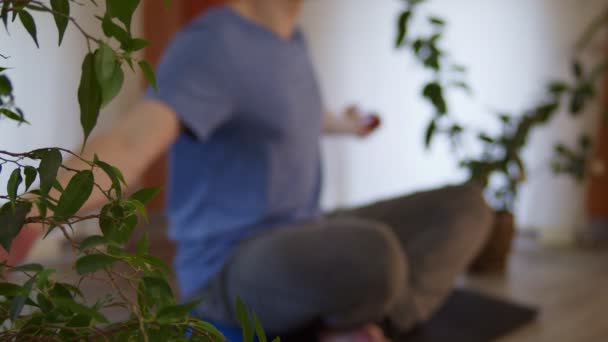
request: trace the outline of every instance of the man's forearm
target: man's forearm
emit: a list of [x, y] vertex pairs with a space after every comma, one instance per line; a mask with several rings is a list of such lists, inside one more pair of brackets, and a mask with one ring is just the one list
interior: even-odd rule
[[[101, 160], [119, 169], [123, 175], [127, 184], [131, 186], [137, 184], [141, 176], [154, 160], [160, 156], [176, 138], [179, 131], [179, 126], [175, 115], [168, 107], [156, 102], [143, 102], [135, 107], [129, 115], [110, 130], [95, 137], [89, 142], [80, 157], [85, 160], [92, 161], [96, 155]], [[108, 200], [99, 188], [95, 187], [90, 197], [78, 214], [79, 216], [100, 209]], [[103, 170], [95, 167], [94, 172], [95, 181], [101, 189], [108, 190], [112, 185], [111, 180]], [[78, 158], [73, 157], [67, 159], [64, 165], [68, 169], [79, 170], [90, 169], [89, 165]], [[57, 178], [60, 184], [64, 187], [68, 184], [74, 173], [62, 168]]]
[[[71, 156], [62, 164], [66, 167], [61, 169], [57, 176], [57, 181], [65, 188], [74, 175], [73, 170], [82, 170], [91, 169], [90, 165], [79, 158], [89, 161], [93, 161], [95, 154], [101, 160], [120, 169], [129, 185], [137, 176], [138, 170], [134, 168], [128, 157], [132, 155], [128, 147], [124, 146], [117, 138], [110, 133], [106, 133], [98, 136], [91, 140], [82, 154], [80, 154], [80, 158]], [[101, 168], [94, 168], [94, 174], [95, 182], [99, 187], [94, 187], [90, 197], [77, 215], [78, 216], [97, 210], [107, 202], [107, 198], [99, 188], [106, 190], [113, 186], [110, 179]], [[53, 190], [50, 195], [55, 197], [59, 196], [57, 190]]]

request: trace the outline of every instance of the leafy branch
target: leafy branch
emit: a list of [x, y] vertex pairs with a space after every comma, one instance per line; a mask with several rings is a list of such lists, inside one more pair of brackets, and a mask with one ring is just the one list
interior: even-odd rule
[[[413, 37], [411, 31], [413, 21], [420, 12], [420, 7], [428, 0], [405, 0], [405, 7], [398, 20], [396, 46], [407, 49], [431, 75], [431, 80], [423, 86], [422, 95], [434, 110], [434, 114], [427, 127], [425, 137], [425, 146], [429, 147], [437, 134], [445, 135], [452, 143], [453, 149], [457, 151], [461, 148], [460, 142], [464, 134], [473, 135], [483, 147], [481, 154], [476, 156], [466, 156], [461, 158], [460, 165], [469, 171], [469, 179], [491, 189], [488, 193], [496, 209], [511, 211], [518, 192], [518, 185], [527, 178], [526, 166], [521, 156], [531, 134], [538, 128], [547, 124], [565, 107], [572, 117], [578, 117], [597, 96], [599, 84], [606, 74], [608, 60], [603, 59], [591, 67], [585, 67], [575, 55], [572, 65], [572, 81], [557, 80], [547, 83], [545, 98], [536, 105], [517, 114], [503, 113], [492, 116], [499, 121], [502, 128], [497, 135], [475, 129], [457, 121], [450, 111], [445, 95], [456, 87], [471, 94], [471, 90], [464, 78], [466, 69], [450, 60], [449, 55], [440, 48], [439, 44], [444, 33], [446, 21], [436, 16], [426, 17], [433, 35]], [[557, 173], [569, 174], [582, 181], [586, 175], [588, 162], [592, 144], [590, 137], [582, 136], [579, 140], [579, 148], [569, 148], [563, 144], [556, 144], [552, 168]], [[608, 7], [591, 24], [579, 41], [577, 54], [581, 53], [608, 22]], [[491, 181], [497, 178], [501, 179], [497, 185]]]

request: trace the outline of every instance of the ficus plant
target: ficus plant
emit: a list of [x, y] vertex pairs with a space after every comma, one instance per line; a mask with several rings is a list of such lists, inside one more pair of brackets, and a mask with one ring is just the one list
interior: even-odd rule
[[[93, 160], [82, 159], [78, 154], [62, 148], [44, 148], [27, 152], [0, 151], [0, 171], [11, 175], [0, 193], [0, 246], [10, 252], [12, 243], [25, 225], [34, 224], [44, 227], [45, 236], [54, 231], [60, 231], [70, 244], [75, 255], [73, 267], [80, 278], [74, 283], [64, 282], [56, 276], [56, 270], [40, 264], [11, 265], [5, 260], [0, 263], [0, 341], [225, 341], [223, 335], [211, 325], [190, 314], [199, 301], [179, 303], [169, 285], [170, 269], [162, 260], [150, 255], [147, 234], [137, 242], [136, 252], [129, 252], [126, 248], [140, 219], [146, 219], [145, 205], [157, 194], [158, 189], [143, 189], [129, 196], [125, 195], [126, 184], [120, 170], [95, 156]], [[39, 45], [36, 17], [46, 15], [52, 16], [56, 24], [60, 46], [68, 27], [72, 26], [83, 36], [89, 50], [82, 62], [82, 73], [77, 95], [85, 144], [96, 125], [102, 108], [112, 101], [123, 87], [124, 71], [140, 69], [153, 88], [157, 88], [153, 68], [145, 61], [138, 58], [135, 53], [148, 45], [148, 41], [132, 36], [131, 23], [134, 13], [140, 4], [139, 0], [0, 0], [0, 17], [7, 32], [15, 25], [22, 25], [32, 38], [34, 44]], [[3, 53], [0, 71], [0, 124], [17, 125], [28, 124], [27, 115], [19, 107], [10, 77], [12, 56]], [[245, 342], [253, 341], [255, 334], [261, 342], [267, 341], [257, 317], [238, 300], [237, 310]], [[101, 38], [87, 32], [69, 12], [75, 6], [87, 6], [102, 30]], [[99, 213], [83, 217], [77, 215], [95, 188], [102, 191], [108, 201]], [[84, 280], [112, 288], [113, 293], [92, 303], [81, 293]], [[101, 233], [79, 242], [72, 237], [77, 224], [87, 220], [98, 220]], [[67, 156], [80, 159], [87, 167], [77, 170], [66, 167], [63, 162]], [[117, 308], [125, 312], [125, 319], [118, 322], [105, 315], [107, 308]], [[111, 181], [109, 188], [102, 188], [95, 179], [95, 171], [104, 173]], [[65, 186], [56, 181], [59, 170], [72, 173], [70, 181]], [[25, 282], [10, 282], [12, 273], [22, 273]]]
[[[433, 110], [433, 115], [426, 129], [425, 146], [429, 147], [437, 136], [447, 137], [456, 153], [462, 151], [465, 136], [472, 136], [482, 147], [482, 152], [474, 156], [458, 153], [460, 166], [468, 171], [469, 180], [481, 184], [486, 190], [491, 203], [498, 211], [512, 212], [519, 186], [527, 177], [526, 167], [522, 154], [531, 134], [538, 128], [545, 126], [565, 108], [573, 118], [578, 118], [597, 97], [600, 84], [607, 72], [608, 60], [604, 58], [586, 64], [581, 62], [583, 54], [588, 51], [591, 42], [608, 23], [608, 7], [592, 21], [578, 43], [572, 61], [572, 76], [570, 80], [553, 80], [546, 83], [544, 96], [534, 105], [518, 113], [493, 113], [489, 118], [498, 121], [501, 128], [498, 133], [476, 129], [458, 120], [454, 114], [456, 110], [449, 106], [447, 98], [451, 91], [460, 90], [473, 94], [466, 80], [466, 68], [453, 61], [449, 53], [443, 48], [442, 43], [446, 28], [446, 20], [437, 16], [427, 14], [425, 22], [419, 19], [425, 17], [425, 6], [430, 0], [403, 0], [404, 7], [398, 18], [397, 27], [396, 47], [408, 51], [428, 72], [430, 79], [423, 85], [421, 94]], [[582, 135], [576, 147], [569, 147], [562, 143], [556, 143], [551, 167], [555, 173], [572, 175], [577, 181], [583, 181], [587, 174], [592, 143], [590, 136]], [[416, 34], [414, 28], [416, 23], [427, 22], [427, 34]]]

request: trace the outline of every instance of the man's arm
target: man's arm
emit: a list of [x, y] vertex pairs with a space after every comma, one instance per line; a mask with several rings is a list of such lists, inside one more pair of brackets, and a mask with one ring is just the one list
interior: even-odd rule
[[363, 137], [367, 136], [377, 129], [381, 123], [379, 116], [373, 113], [364, 113], [355, 106], [349, 106], [342, 115], [336, 115], [330, 112], [326, 113], [323, 119], [323, 129], [325, 134], [332, 135], [353, 135]]
[[[95, 153], [102, 160], [120, 169], [124, 176], [127, 184], [135, 184], [152, 162], [158, 158], [178, 136], [179, 130], [179, 122], [173, 110], [160, 102], [146, 100], [135, 106], [124, 118], [120, 120], [110, 129], [94, 137], [87, 145], [81, 157], [86, 160], [93, 160]], [[12, 249], [9, 255], [0, 247], [0, 260], [8, 260], [10, 265], [18, 264], [26, 257], [36, 237], [42, 233], [42, 226], [35, 224], [26, 225], [14, 241], [23, 248], [19, 250]], [[89, 199], [77, 215], [81, 216], [89, 212], [97, 210], [106, 203], [107, 198], [95, 187]], [[96, 169], [95, 180], [105, 190], [111, 186], [111, 181], [104, 172]], [[70, 158], [63, 164], [72, 169], [89, 169], [90, 167], [77, 158]], [[74, 173], [61, 169], [57, 177], [58, 181], [65, 187]], [[31, 216], [36, 216], [37, 212], [32, 212]]]
[[[127, 184], [135, 184], [145, 171], [170, 145], [177, 138], [179, 131], [179, 122], [173, 110], [159, 101], [145, 100], [137, 105], [121, 120], [108, 130], [99, 134], [88, 143], [81, 157], [86, 160], [92, 160], [96, 154], [99, 159], [116, 167], [122, 172]], [[107, 199], [96, 187], [91, 196], [82, 208], [79, 214], [90, 212], [98, 209], [105, 204]], [[95, 181], [104, 189], [111, 187], [111, 179], [102, 171], [96, 168]], [[77, 158], [70, 158], [63, 164], [69, 168], [76, 169], [84, 169], [89, 167]], [[57, 178], [60, 184], [67, 185], [73, 174], [62, 169]]]

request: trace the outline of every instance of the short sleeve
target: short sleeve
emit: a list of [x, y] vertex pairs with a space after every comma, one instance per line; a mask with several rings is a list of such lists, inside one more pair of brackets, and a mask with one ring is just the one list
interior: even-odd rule
[[235, 103], [225, 81], [227, 77], [224, 72], [226, 69], [220, 56], [221, 52], [216, 40], [203, 30], [193, 30], [179, 33], [174, 39], [165, 54], [157, 70], [158, 91], [149, 88], [146, 93], [147, 98], [157, 100], [167, 105], [176, 112], [181, 122], [201, 140], [208, 138], [216, 129], [229, 120], [234, 111]]

